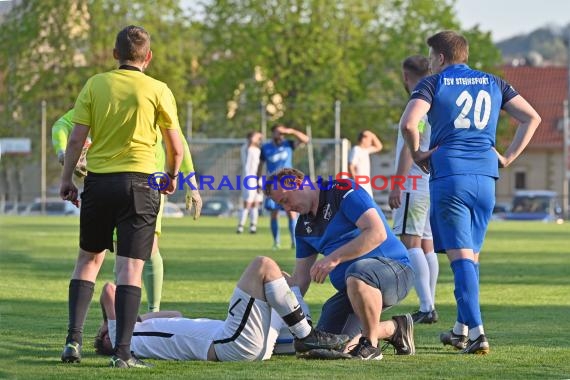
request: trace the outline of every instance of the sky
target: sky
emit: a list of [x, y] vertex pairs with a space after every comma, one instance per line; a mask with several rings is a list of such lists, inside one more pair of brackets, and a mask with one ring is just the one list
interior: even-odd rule
[[491, 31], [493, 41], [497, 42], [516, 35], [528, 33], [543, 26], [552, 24], [562, 27], [570, 23], [570, 0], [456, 0], [456, 13], [463, 28], [469, 28], [479, 23], [481, 31]]

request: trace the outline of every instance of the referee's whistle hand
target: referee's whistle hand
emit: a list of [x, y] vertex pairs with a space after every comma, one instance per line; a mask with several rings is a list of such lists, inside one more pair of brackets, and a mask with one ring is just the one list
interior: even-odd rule
[[166, 187], [165, 187], [160, 191], [162, 194], [169, 195], [173, 194], [176, 190], [177, 180], [176, 176], [175, 178], [171, 178], [168, 182]]

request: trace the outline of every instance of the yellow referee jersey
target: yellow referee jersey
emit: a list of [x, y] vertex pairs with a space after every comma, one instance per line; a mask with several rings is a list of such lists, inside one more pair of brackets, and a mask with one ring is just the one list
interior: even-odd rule
[[89, 126], [92, 143], [87, 155], [87, 170], [96, 173], [134, 172], [151, 173], [156, 171], [156, 151], [160, 126], [166, 129], [180, 129], [174, 96], [166, 84], [148, 76], [138, 70], [118, 69], [90, 77], [76, 100], [73, 122]]

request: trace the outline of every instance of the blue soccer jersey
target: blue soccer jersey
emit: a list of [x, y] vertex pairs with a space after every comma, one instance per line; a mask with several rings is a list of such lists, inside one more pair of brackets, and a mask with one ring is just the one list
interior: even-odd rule
[[292, 158], [295, 145], [293, 141], [284, 139], [281, 145], [276, 145], [273, 141], [263, 144], [261, 148], [261, 154], [260, 159], [266, 162], [268, 173], [273, 173], [282, 168], [292, 167]]
[[430, 103], [431, 107], [427, 114], [431, 129], [430, 149], [437, 146], [439, 148], [431, 155], [431, 180], [450, 175], [465, 174], [485, 175], [498, 178], [498, 159], [494, 150], [497, 124], [501, 108], [519, 93], [503, 80], [489, 73], [473, 70], [464, 64], [456, 64], [446, 68], [440, 73], [424, 78], [416, 87], [411, 95], [411, 99], [421, 99]]
[[343, 183], [335, 181], [331, 183], [324, 181], [319, 187], [320, 191], [318, 211], [316, 216], [302, 215], [298, 218], [295, 232], [297, 245], [296, 258], [304, 258], [320, 253], [326, 256], [332, 253], [339, 247], [349, 242], [359, 235], [360, 231], [356, 224], [361, 215], [371, 208], [376, 209], [386, 229], [387, 239], [372, 251], [356, 259], [339, 264], [329, 275], [332, 285], [338, 290], [346, 289], [345, 276], [346, 269], [355, 261], [372, 257], [384, 257], [396, 260], [406, 265], [410, 265], [406, 248], [392, 232], [383, 213], [366, 191], [361, 187], [356, 188], [354, 181], [350, 187], [343, 179]]

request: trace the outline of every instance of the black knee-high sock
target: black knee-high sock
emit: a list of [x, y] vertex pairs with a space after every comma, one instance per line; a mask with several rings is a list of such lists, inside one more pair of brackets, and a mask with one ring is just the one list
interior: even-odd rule
[[120, 359], [127, 360], [131, 357], [130, 346], [131, 340], [135, 324], [137, 320], [138, 312], [141, 300], [141, 288], [139, 287], [127, 285], [118, 285], [116, 288], [115, 302], [116, 322], [116, 332], [115, 353]]
[[68, 334], [66, 339], [66, 343], [70, 343], [72, 340], [82, 345], [82, 338], [83, 328], [89, 307], [94, 291], [94, 282], [72, 279], [69, 284], [69, 295], [68, 301], [69, 315]]

